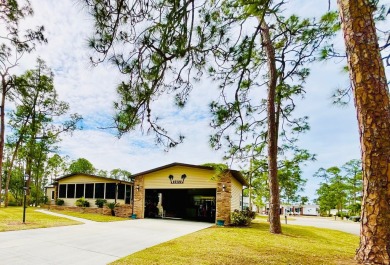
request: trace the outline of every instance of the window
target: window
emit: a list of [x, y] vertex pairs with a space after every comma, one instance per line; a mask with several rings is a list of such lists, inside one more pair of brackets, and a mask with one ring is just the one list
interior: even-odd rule
[[51, 191], [51, 200], [54, 200], [55, 191]]
[[66, 184], [60, 184], [59, 187], [59, 196], [57, 197], [62, 198], [66, 198]]
[[116, 189], [116, 183], [106, 183], [106, 191], [105, 196], [106, 194], [105, 198], [108, 199], [115, 199]]
[[92, 183], [87, 183], [89, 184], [85, 184], [85, 198], [94, 198], [94, 184]]
[[79, 198], [84, 197], [84, 184], [76, 184], [76, 198]]
[[95, 198], [99, 198], [104, 199], [104, 183], [96, 183], [95, 186]]
[[67, 198], [74, 198], [75, 196], [75, 184], [67, 184]]
[[126, 185], [126, 191], [125, 204], [130, 204], [131, 199], [132, 195], [132, 189], [131, 191], [132, 186], [128, 185]]
[[123, 184], [118, 184], [118, 193], [117, 197], [118, 199], [122, 199], [122, 201], [125, 197], [125, 185]]

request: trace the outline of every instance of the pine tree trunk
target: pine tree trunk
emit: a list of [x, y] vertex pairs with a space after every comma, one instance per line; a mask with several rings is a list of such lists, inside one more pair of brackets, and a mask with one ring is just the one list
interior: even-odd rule
[[280, 218], [280, 204], [279, 187], [277, 171], [277, 145], [278, 129], [276, 125], [276, 116], [275, 107], [276, 89], [278, 76], [276, 68], [275, 51], [270, 36], [268, 24], [263, 19], [261, 23], [261, 32], [262, 40], [267, 58], [268, 69], [269, 73], [268, 90], [267, 112], [268, 124], [268, 133], [267, 137], [268, 153], [268, 177], [270, 193], [270, 209], [269, 213], [270, 229], [271, 233], [279, 234], [282, 233]]
[[[2, 90], [1, 88], [2, 94], [0, 110], [0, 175], [2, 175], [3, 169], [3, 160], [4, 150], [5, 130], [5, 123], [4, 125], [5, 119], [5, 102], [6, 90], [7, 86], [4, 75], [3, 77], [2, 75]], [[0, 176], [0, 205], [1, 207], [1, 203], [2, 185], [2, 179]]]
[[388, 88], [383, 64], [380, 54], [374, 21], [372, 16], [373, 8], [367, 0], [338, 0], [347, 53], [350, 76], [352, 84], [359, 127], [361, 147], [363, 172], [363, 188], [362, 217], [360, 237], [360, 245], [356, 254], [356, 259], [360, 262], [366, 264], [390, 264], [390, 143], [389, 139], [390, 133], [390, 109]]

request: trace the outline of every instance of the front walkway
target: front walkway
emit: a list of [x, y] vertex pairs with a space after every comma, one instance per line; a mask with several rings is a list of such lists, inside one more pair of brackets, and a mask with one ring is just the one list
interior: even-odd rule
[[[85, 222], [81, 225], [4, 232], [0, 233], [0, 256], [1, 264], [35, 265], [47, 265], [51, 264], [62, 265], [92, 264], [96, 265], [108, 263], [138, 251], [187, 234], [212, 226], [213, 224], [207, 223], [183, 221], [154, 219], [143, 219], [103, 223], [95, 222], [86, 220], [79, 218], [75, 218], [79, 221]], [[76, 217], [63, 216], [72, 219]]]

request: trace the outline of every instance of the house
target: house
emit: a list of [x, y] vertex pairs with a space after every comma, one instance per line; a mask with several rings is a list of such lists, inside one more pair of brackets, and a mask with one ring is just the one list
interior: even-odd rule
[[249, 198], [250, 197], [244, 196], [243, 198], [243, 202], [242, 209], [244, 210], [248, 208], [255, 212], [258, 212], [258, 208], [257, 207], [254, 203], [252, 197], [251, 204]]
[[[319, 207], [320, 206], [311, 204], [309, 205], [298, 205], [300, 204], [292, 205], [282, 205], [284, 204], [280, 205], [280, 214], [283, 215], [293, 215], [312, 216], [318, 216], [319, 214]], [[269, 209], [269, 205], [267, 204], [264, 208], [262, 212], [264, 214], [268, 214]]]
[[73, 173], [57, 178], [51, 186], [46, 187], [46, 196], [48, 197], [51, 204], [55, 204], [56, 199], [60, 199], [64, 200], [64, 206], [74, 206], [77, 199], [83, 197], [90, 202], [90, 207], [96, 207], [95, 202], [96, 199], [105, 199], [109, 202], [116, 202], [123, 205], [130, 204], [133, 196], [133, 183], [131, 182], [93, 175], [81, 173]]
[[318, 216], [319, 214], [319, 207], [318, 205], [314, 205], [310, 204], [311, 205], [303, 205], [301, 206], [302, 210], [302, 214], [300, 215], [313, 216]]
[[247, 182], [239, 171], [229, 169], [217, 176], [215, 171], [212, 167], [178, 163], [174, 163], [149, 170], [133, 175], [134, 179], [134, 212], [138, 218], [166, 218], [196, 220], [202, 221], [215, 222], [223, 219], [226, 223], [230, 223], [230, 213], [236, 209], [241, 209], [243, 186], [248, 186]]

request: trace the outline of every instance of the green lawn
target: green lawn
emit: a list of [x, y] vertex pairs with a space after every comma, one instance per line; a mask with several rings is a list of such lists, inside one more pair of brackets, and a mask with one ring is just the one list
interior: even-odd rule
[[62, 211], [50, 210], [53, 212], [66, 215], [77, 217], [93, 221], [100, 222], [107, 222], [120, 221], [129, 220], [129, 218], [125, 218], [113, 216], [97, 214], [89, 213], [84, 213], [69, 211]]
[[268, 232], [270, 226], [262, 219], [257, 219], [250, 228], [220, 227], [213, 227], [155, 246], [118, 260], [112, 264], [227, 264], [307, 264], [339, 264], [344, 265], [355, 264], [353, 260], [355, 250], [358, 245], [358, 236], [332, 230], [290, 225], [283, 225], [283, 235], [273, 235]]
[[79, 222], [64, 218], [50, 215], [34, 211], [38, 208], [32, 207], [28, 207], [26, 210], [26, 221], [24, 225], [22, 221], [23, 217], [23, 207], [6, 207], [8, 208], [0, 207], [0, 232], [9, 231], [30, 229], [51, 227], [73, 225], [82, 224]]

